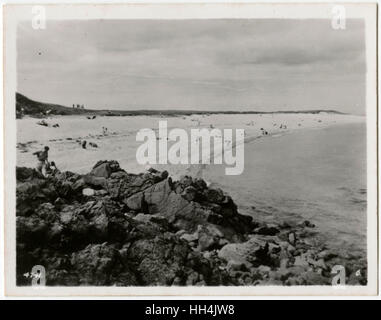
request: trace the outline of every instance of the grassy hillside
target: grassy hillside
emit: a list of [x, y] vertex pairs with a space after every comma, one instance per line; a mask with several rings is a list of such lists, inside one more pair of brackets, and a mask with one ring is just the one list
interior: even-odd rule
[[35, 101], [28, 98], [20, 93], [16, 93], [16, 115], [19, 119], [23, 115], [27, 115], [39, 117], [43, 117], [47, 115], [65, 115], [82, 114], [87, 114], [90, 110], [75, 108], [66, 107], [61, 105], [44, 103]]

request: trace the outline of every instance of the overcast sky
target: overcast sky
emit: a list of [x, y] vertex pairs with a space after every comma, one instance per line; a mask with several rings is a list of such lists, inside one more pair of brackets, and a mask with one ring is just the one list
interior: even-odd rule
[[109, 20], [47, 22], [46, 30], [33, 30], [30, 22], [19, 24], [17, 45], [18, 91], [35, 100], [72, 106], [73, 102], [83, 104], [89, 108], [129, 109], [198, 109], [221, 110], [288, 110], [320, 108], [328, 108], [350, 113], [363, 114], [365, 109], [365, 57], [364, 26], [361, 21], [347, 21], [346, 30], [332, 30], [330, 20], [184, 20], [180, 21], [150, 20], [115, 21]]

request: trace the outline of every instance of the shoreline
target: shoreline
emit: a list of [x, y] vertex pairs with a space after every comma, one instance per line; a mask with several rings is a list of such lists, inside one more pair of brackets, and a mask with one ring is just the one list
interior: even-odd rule
[[[139, 127], [140, 123], [127, 118], [114, 121], [108, 123], [109, 127], [114, 126], [118, 134], [105, 136], [99, 135], [99, 140], [95, 134], [98, 126], [106, 125], [100, 119], [98, 123], [84, 119], [74, 118], [61, 123], [61, 128], [43, 127], [37, 126], [33, 120], [29, 122], [30, 126], [21, 120], [20, 130], [25, 130], [29, 137], [31, 130], [39, 130], [40, 133], [33, 135], [39, 140], [38, 136], [57, 141], [42, 142], [37, 140], [34, 144], [26, 145], [28, 152], [22, 154], [22, 146], [19, 145], [17, 156], [17, 165], [29, 167], [34, 166], [36, 160], [32, 153], [46, 145], [50, 146], [49, 158], [56, 162], [58, 168], [63, 171], [67, 170], [83, 174], [89, 172], [94, 164], [101, 159], [115, 159], [130, 173], [137, 173], [145, 171], [145, 166], [136, 165], [135, 153], [137, 147], [134, 129]], [[248, 126], [250, 136], [246, 139], [245, 154], [252, 148], [256, 148], [255, 143], [267, 145], [278, 144], [284, 139], [291, 141], [314, 131], [323, 132], [330, 127], [340, 127], [357, 123], [363, 123], [356, 118], [352, 121], [351, 117], [341, 116], [335, 120], [328, 116], [320, 123], [313, 117], [307, 118], [281, 117], [258, 117], [254, 127]], [[160, 170], [167, 170], [174, 179], [178, 180], [184, 175], [190, 175], [196, 177], [202, 177], [210, 185], [216, 185], [234, 195], [234, 199], [239, 206], [245, 210], [241, 212], [253, 212], [250, 208], [255, 205], [259, 210], [263, 206], [280, 206], [278, 199], [274, 202], [267, 198], [268, 194], [258, 194], [258, 189], [255, 193], [258, 204], [247, 198], [240, 199], [247, 188], [240, 189], [241, 180], [234, 179], [232, 183], [237, 190], [233, 192], [230, 188], [231, 182], [227, 186], [217, 184], [219, 182], [208, 175], [208, 168], [206, 168], [206, 177], [202, 173], [201, 165], [155, 165], [154, 168]], [[208, 127], [210, 122], [220, 123], [222, 128], [231, 127], [228, 123], [233, 123], [233, 127], [240, 123], [248, 123], [251, 119], [238, 117], [218, 117], [213, 116], [201, 119], [203, 127]], [[265, 136], [260, 136], [256, 133], [255, 128], [259, 129], [264, 124], [265, 129], [270, 128], [273, 122], [280, 123], [287, 120], [288, 130], [281, 130], [277, 129]], [[190, 117], [171, 123], [171, 128], [177, 126], [192, 129], [198, 117]], [[96, 142], [99, 147], [82, 149], [78, 141], [84, 140]], [[154, 127], [158, 118], [147, 119], [141, 117], [144, 125]], [[62, 138], [50, 136], [52, 134], [61, 134], [58, 130], [62, 130]], [[73, 131], [67, 130], [66, 126], [72, 122]], [[297, 123], [302, 120], [306, 125], [298, 128]], [[273, 152], [269, 150], [264, 153], [271, 157]], [[242, 187], [249, 186], [253, 182], [247, 181]], [[308, 212], [306, 219], [315, 220]], [[291, 207], [286, 210], [292, 213], [295, 208]], [[86, 123], [92, 123], [91, 127], [87, 128]], [[328, 230], [323, 227], [322, 232]], [[72, 136], [68, 138], [68, 132]], [[296, 206], [296, 210], [302, 210]], [[250, 164], [245, 160], [246, 165]], [[80, 135], [85, 133], [90, 135]], [[251, 171], [255, 172], [255, 167]], [[315, 209], [311, 208], [311, 212]], [[288, 216], [288, 212], [284, 215]]]
[[[350, 256], [343, 257], [325, 246], [312, 242], [315, 226], [308, 221], [290, 222], [283, 220], [276, 224], [266, 224], [239, 213], [233, 200], [221, 190], [208, 187], [203, 180], [187, 176], [178, 181], [171, 180], [166, 171], [161, 172], [153, 170], [137, 175], [127, 173], [114, 161], [99, 161], [90, 173], [83, 175], [67, 172], [57, 172], [49, 177], [43, 177], [34, 170], [17, 167], [17, 233], [18, 285], [25, 285], [24, 270], [30, 270], [29, 264], [38, 262], [47, 268], [47, 285], [201, 285], [331, 285], [331, 268], [337, 264], [344, 264], [347, 271], [347, 284], [366, 285], [366, 262]], [[36, 199], [36, 190], [40, 193]]]
[[[334, 248], [342, 247], [346, 251], [355, 250], [357, 254], [367, 255], [366, 226], [367, 192], [365, 160], [359, 161], [353, 159], [353, 152], [362, 153], [362, 149], [358, 147], [365, 138], [365, 124], [352, 124], [320, 128], [316, 128], [300, 131], [289, 132], [268, 140], [264, 139], [255, 140], [246, 147], [245, 172], [241, 178], [227, 178], [220, 175], [222, 171], [215, 166], [209, 169], [204, 178], [211, 181], [213, 186], [219, 187], [229, 192], [240, 208], [242, 213], [249, 214], [255, 216], [261, 210], [260, 216], [266, 221], [270, 222], [283, 217], [300, 219], [301, 218], [310, 220], [318, 226], [323, 237]], [[345, 158], [345, 166], [340, 168], [341, 158]], [[280, 161], [268, 158], [284, 159], [285, 165]], [[297, 145], [306, 146], [306, 148], [292, 147]], [[313, 141], [312, 147], [307, 147], [308, 143]], [[349, 139], [341, 139], [344, 135]], [[312, 150], [325, 150], [321, 152]]]

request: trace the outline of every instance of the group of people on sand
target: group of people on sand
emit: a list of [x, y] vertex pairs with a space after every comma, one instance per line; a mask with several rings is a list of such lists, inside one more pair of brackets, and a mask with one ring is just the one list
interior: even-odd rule
[[[90, 142], [87, 144], [87, 141], [85, 140], [78, 140], [78, 142], [82, 145], [80, 146], [84, 149], [87, 149], [87, 145], [88, 145], [91, 147], [96, 148], [98, 148], [98, 145], [96, 143], [92, 142]], [[103, 136], [109, 135], [108, 134], [108, 128], [104, 126], [102, 126], [102, 130]], [[92, 136], [91, 133], [90, 136]]]
[[94, 148], [98, 148], [98, 145], [96, 143], [92, 142], [90, 142], [87, 144], [87, 141], [85, 140], [79, 140], [79, 144], [80, 143], [82, 148], [85, 149], [87, 149], [87, 145]]
[[[42, 121], [37, 122], [37, 124], [42, 126], [49, 127], [49, 124], [44, 120], [40, 120]], [[51, 126], [54, 128], [56, 128], [60, 127], [58, 123], [56, 123]]]
[[45, 146], [43, 150], [35, 152], [32, 154], [37, 156], [37, 161], [38, 159], [36, 170], [37, 168], [37, 171], [46, 176], [55, 174], [59, 171], [54, 161], [49, 162], [48, 157], [49, 146]]
[[[53, 175], [59, 171], [54, 161], [49, 161], [48, 159], [49, 147], [45, 146], [43, 150], [37, 151], [33, 153], [37, 158], [38, 162], [37, 163], [37, 168], [36, 166], [37, 171], [46, 176], [49, 175]], [[82, 140], [84, 141], [80, 141], [81, 147], [84, 149], [88, 148], [87, 147], [87, 140]], [[103, 135], [107, 135], [108, 131], [108, 127], [102, 127]], [[94, 148], [96, 148], [99, 146], [95, 143], [89, 141], [89, 145]]]
[[[263, 128], [260, 128], [262, 135], [269, 135], [269, 132]], [[287, 129], [287, 125], [283, 124], [282, 124], [278, 127], [281, 129]], [[275, 126], [278, 124], [273, 124], [273, 126]]]

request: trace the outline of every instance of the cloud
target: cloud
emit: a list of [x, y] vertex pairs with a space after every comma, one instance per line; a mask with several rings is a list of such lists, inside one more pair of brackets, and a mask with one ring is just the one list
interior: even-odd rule
[[[365, 100], [365, 62], [364, 21], [352, 20], [347, 21], [347, 29], [342, 31], [332, 30], [329, 20], [203, 20], [169, 21], [141, 20], [123, 21], [119, 20], [59, 21], [48, 21], [46, 30], [34, 31], [28, 24], [21, 24], [18, 30], [18, 55], [17, 59], [19, 91], [36, 99], [69, 105], [78, 101], [94, 108], [112, 107], [119, 108], [207, 108], [211, 109], [258, 108], [308, 108], [321, 105], [335, 105], [343, 111], [354, 111], [354, 105], [363, 105]], [[340, 95], [332, 93], [331, 87], [336, 88]]]

